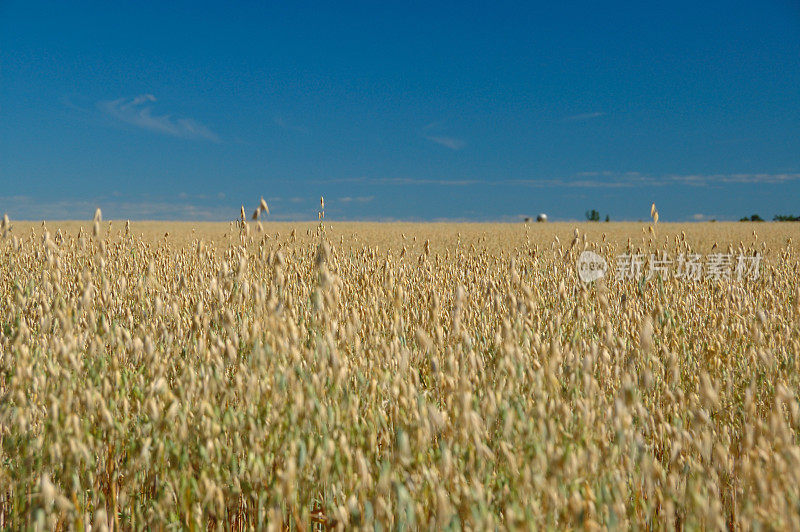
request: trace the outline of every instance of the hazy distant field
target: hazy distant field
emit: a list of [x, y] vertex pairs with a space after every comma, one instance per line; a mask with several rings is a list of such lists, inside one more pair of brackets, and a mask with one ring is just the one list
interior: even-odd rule
[[[278, 223], [217, 223], [85, 222], [16, 223], [0, 242], [0, 528], [79, 528], [89, 524], [128, 528], [171, 526], [186, 528], [339, 527], [612, 528], [800, 528], [800, 269], [797, 223], [628, 223], [470, 224]], [[609, 265], [605, 277], [588, 285], [579, 279], [575, 265], [584, 250], [594, 251]], [[620, 257], [642, 254], [641, 271], [617, 279]], [[706, 268], [693, 279], [679, 276], [678, 259], [692, 256]], [[666, 261], [649, 276], [650, 253]], [[739, 265], [757, 263], [757, 270], [738, 270]]]
[[[529, 241], [540, 246], [550, 244], [555, 236], [568, 244], [576, 227], [591, 241], [599, 242], [604, 234], [612, 241], [625, 244], [629, 237], [636, 243], [644, 236], [642, 230], [649, 227], [649, 223], [627, 222], [572, 223], [562, 222], [517, 224], [505, 223], [383, 223], [326, 221], [326, 235], [338, 243], [343, 236], [347, 245], [363, 245], [399, 248], [410, 244], [401, 237], [404, 233], [408, 239], [429, 239], [434, 248], [452, 247], [460, 233], [463, 243], [479, 245], [490, 251], [510, 250]], [[657, 235], [660, 241], [665, 237], [673, 238], [684, 231], [688, 241], [700, 251], [706, 252], [716, 241], [720, 245], [752, 241], [752, 231], [757, 231], [759, 242], [765, 242], [770, 249], [785, 246], [788, 238], [793, 238], [793, 247], [797, 251], [800, 223], [710, 222], [706, 223], [659, 223]], [[238, 239], [239, 230], [230, 223], [200, 222], [131, 222], [131, 233], [149, 242], [162, 241], [165, 233], [169, 233], [167, 240], [175, 245], [188, 243], [198, 239], [220, 243], [231, 242]], [[264, 233], [258, 234], [253, 222], [249, 222], [251, 239], [258, 240], [266, 236], [271, 243], [285, 242], [293, 229], [299, 242], [317, 241], [307, 234], [317, 229], [318, 222], [280, 223], [263, 222]], [[53, 235], [59, 228], [67, 235], [77, 236], [81, 226], [88, 236], [92, 232], [92, 221], [47, 222], [46, 227]], [[25, 236], [33, 230], [40, 234], [42, 222], [14, 222], [14, 234]], [[103, 227], [110, 237], [124, 233], [125, 221], [103, 222]]]

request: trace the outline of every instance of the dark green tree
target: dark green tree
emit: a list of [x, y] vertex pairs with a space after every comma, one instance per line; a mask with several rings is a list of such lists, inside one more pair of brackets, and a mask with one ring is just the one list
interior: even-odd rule
[[585, 215], [588, 221], [591, 221], [596, 222], [600, 220], [600, 215], [598, 211], [594, 209], [588, 211], [586, 211]]

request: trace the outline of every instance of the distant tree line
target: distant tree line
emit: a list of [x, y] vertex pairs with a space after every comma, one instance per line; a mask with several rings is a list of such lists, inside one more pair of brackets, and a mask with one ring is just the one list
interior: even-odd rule
[[[590, 210], [586, 211], [585, 216], [588, 221], [596, 222], [600, 222], [600, 212], [594, 209]], [[607, 214], [605, 217], [605, 222], [609, 222], [611, 217]]]
[[[800, 221], [800, 216], [786, 215], [779, 214], [774, 216], [773, 221], [785, 222], [789, 222]], [[741, 218], [739, 221], [747, 221], [760, 222], [765, 221], [758, 214], [754, 214], [749, 217], [746, 216]]]
[[[800, 221], [800, 215], [792, 215], [778, 214], [773, 217], [773, 221], [784, 222], [795, 222]], [[600, 212], [595, 209], [586, 210], [585, 216], [588, 222], [599, 222], [601, 218]], [[761, 222], [765, 221], [758, 213], [743, 217], [738, 221], [745, 222]], [[610, 216], [606, 214], [605, 219], [606, 223], [610, 221]], [[711, 222], [715, 222], [717, 220], [712, 219]], [[527, 217], [526, 222], [530, 220]]]

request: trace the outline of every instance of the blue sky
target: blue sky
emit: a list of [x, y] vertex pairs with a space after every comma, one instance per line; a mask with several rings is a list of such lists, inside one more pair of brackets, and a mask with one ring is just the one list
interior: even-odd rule
[[562, 3], [302, 2], [22, 2], [0, 1], [0, 209], [15, 219], [90, 218], [98, 205], [107, 219], [235, 219], [243, 202], [250, 212], [263, 194], [275, 220], [315, 218], [320, 194], [325, 196], [328, 219], [413, 220], [515, 220], [544, 211], [554, 219], [579, 219], [592, 207], [616, 220], [646, 219], [655, 200], [662, 220], [732, 219], [758, 212], [764, 217], [800, 211], [800, 5], [790, 0], [754, 2], [608, 2]]

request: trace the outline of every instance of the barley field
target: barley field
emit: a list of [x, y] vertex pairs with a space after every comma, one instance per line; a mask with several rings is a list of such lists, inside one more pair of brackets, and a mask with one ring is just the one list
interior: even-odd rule
[[[796, 223], [554, 223], [544, 224], [196, 223], [101, 221], [31, 223], [4, 221], [0, 246], [0, 529], [292, 529], [800, 529], [800, 278]], [[678, 276], [678, 256], [729, 257], [713, 276]], [[606, 276], [589, 284], [578, 278], [578, 257], [588, 249], [608, 261]], [[641, 272], [616, 276], [620, 256], [644, 256]], [[739, 276], [737, 256], [761, 259], [752, 275]], [[675, 259], [670, 268], [651, 271], [651, 256]]]

